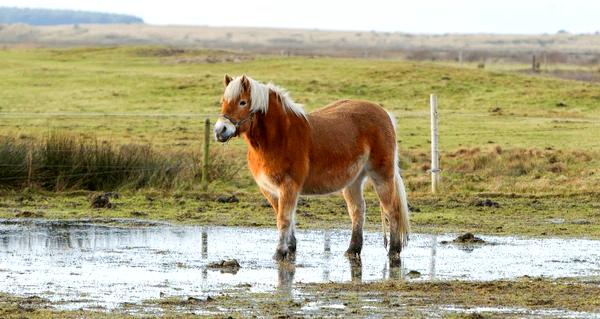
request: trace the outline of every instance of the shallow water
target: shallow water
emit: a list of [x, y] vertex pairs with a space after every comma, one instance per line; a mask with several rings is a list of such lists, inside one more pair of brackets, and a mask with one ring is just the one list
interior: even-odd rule
[[[345, 230], [327, 230], [301, 231], [297, 232], [298, 250], [295, 263], [278, 264], [271, 259], [277, 240], [275, 229], [226, 227], [179, 226], [130, 221], [108, 225], [95, 224], [88, 221], [52, 221], [34, 220], [24, 221], [0, 220], [0, 291], [24, 296], [35, 295], [49, 299], [64, 309], [97, 307], [111, 309], [125, 302], [138, 302], [163, 296], [189, 296], [200, 297], [216, 294], [225, 290], [249, 286], [252, 291], [284, 290], [293, 293], [293, 283], [347, 281], [448, 279], [471, 280], [508, 279], [523, 276], [576, 277], [600, 275], [600, 241], [579, 239], [535, 239], [493, 236], [481, 236], [488, 244], [466, 246], [440, 243], [456, 236], [452, 234], [445, 235], [413, 234], [408, 247], [402, 253], [401, 267], [389, 267], [380, 233], [366, 232], [361, 263], [352, 263], [343, 255], [351, 234]], [[242, 267], [235, 273], [227, 273], [207, 268], [207, 263], [236, 257]], [[422, 275], [415, 277], [405, 275], [414, 270]]]

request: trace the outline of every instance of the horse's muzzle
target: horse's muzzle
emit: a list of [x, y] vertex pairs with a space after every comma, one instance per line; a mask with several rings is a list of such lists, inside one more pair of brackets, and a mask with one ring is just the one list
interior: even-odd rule
[[214, 134], [217, 141], [222, 142], [226, 142], [237, 134], [237, 127], [235, 126], [228, 120], [219, 119], [216, 123], [214, 129]]
[[218, 141], [224, 143], [226, 142], [234, 136], [232, 135], [226, 136], [218, 134], [215, 135], [215, 136], [217, 140]]

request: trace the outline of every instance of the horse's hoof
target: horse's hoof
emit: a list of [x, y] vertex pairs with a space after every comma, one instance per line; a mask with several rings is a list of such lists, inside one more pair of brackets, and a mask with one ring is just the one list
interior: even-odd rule
[[279, 262], [284, 261], [294, 261], [295, 257], [295, 253], [293, 251], [285, 250], [277, 250], [273, 256], [273, 258], [274, 260]]
[[296, 252], [296, 246], [294, 243], [293, 245], [289, 245], [288, 248], [289, 253], [293, 253], [292, 254]]
[[283, 251], [277, 250], [273, 256], [273, 259], [276, 261], [282, 261], [286, 258], [287, 254], [287, 251]]
[[296, 243], [297, 243], [295, 235], [292, 235], [289, 242], [288, 247], [288, 251], [291, 253], [295, 253], [296, 251]]

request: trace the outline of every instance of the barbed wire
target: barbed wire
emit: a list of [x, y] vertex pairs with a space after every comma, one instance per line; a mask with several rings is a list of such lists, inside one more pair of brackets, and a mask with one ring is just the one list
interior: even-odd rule
[[0, 112], [0, 117], [22, 118], [39, 117], [46, 117], [44, 118], [53, 117], [78, 118], [93, 117], [136, 117], [145, 118], [178, 117], [187, 118], [191, 117], [200, 118], [217, 118], [219, 114], [213, 113], [111, 113], [89, 112], [87, 113], [81, 112], [8, 112]]
[[[96, 168], [122, 168], [124, 165], [91, 165], [87, 166], [83, 165], [36, 165], [32, 165], [35, 169], [44, 168], [71, 168], [75, 169]], [[125, 168], [128, 169], [153, 169], [166, 168], [162, 165], [156, 165], [154, 166], [136, 166]], [[30, 164], [25, 163], [21, 164], [0, 164], [0, 167], [23, 167], [28, 168]], [[172, 167], [184, 167], [188, 166], [191, 167], [195, 167], [195, 165], [166, 165], [167, 168]]]

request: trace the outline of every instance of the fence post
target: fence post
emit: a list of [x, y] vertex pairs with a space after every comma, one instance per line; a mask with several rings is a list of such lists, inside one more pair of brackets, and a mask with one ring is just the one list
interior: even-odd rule
[[207, 118], [205, 121], [204, 134], [203, 157], [202, 180], [202, 188], [204, 191], [208, 191], [208, 186], [209, 180], [208, 176], [209, 168], [209, 155], [210, 131], [210, 119]]
[[437, 100], [437, 96], [434, 94], [430, 94], [431, 120], [431, 166], [432, 188], [432, 193], [437, 193], [438, 191], [440, 170], [439, 165], [438, 135], [438, 121]]
[[32, 186], [33, 166], [33, 157], [31, 147], [28, 152], [28, 172], [27, 185], [30, 189]]
[[539, 63], [536, 58], [536, 54], [532, 55], [532, 71], [535, 72], [539, 71]]

